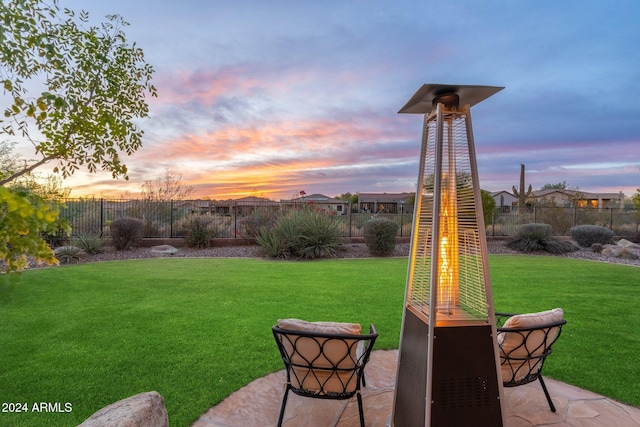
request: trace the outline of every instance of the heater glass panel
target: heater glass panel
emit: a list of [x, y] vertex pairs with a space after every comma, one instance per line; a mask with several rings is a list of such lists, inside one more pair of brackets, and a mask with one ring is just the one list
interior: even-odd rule
[[474, 195], [479, 194], [478, 183], [473, 180], [477, 173], [471, 169], [475, 162], [470, 153], [468, 113], [453, 111], [442, 111], [427, 118], [425, 124], [426, 154], [420, 173], [420, 197], [413, 230], [415, 237], [408, 301], [408, 305], [424, 316], [429, 316], [431, 304], [435, 304], [437, 321], [476, 320], [487, 320], [488, 312], [480, 237], [482, 224], [478, 222], [478, 212], [482, 212], [481, 204]]

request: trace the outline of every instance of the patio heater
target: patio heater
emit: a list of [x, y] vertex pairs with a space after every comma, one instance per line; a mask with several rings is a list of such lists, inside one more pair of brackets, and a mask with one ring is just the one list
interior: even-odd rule
[[396, 427], [437, 426], [503, 426], [502, 397], [495, 318], [488, 266], [486, 239], [471, 122], [470, 107], [500, 91], [503, 87], [458, 85], [424, 84], [398, 113], [424, 114], [424, 127], [413, 223], [394, 403], [390, 426]]

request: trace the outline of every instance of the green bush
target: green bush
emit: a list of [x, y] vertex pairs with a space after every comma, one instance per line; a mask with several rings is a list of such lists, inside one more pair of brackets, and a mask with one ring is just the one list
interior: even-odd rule
[[122, 217], [112, 221], [110, 226], [112, 243], [116, 250], [123, 250], [137, 247], [140, 243], [143, 237], [144, 223], [142, 220], [129, 217]]
[[363, 234], [365, 243], [371, 254], [378, 256], [385, 256], [390, 255], [394, 252], [396, 244], [396, 237], [399, 227], [396, 222], [382, 218], [377, 218], [367, 221], [363, 226]]
[[560, 254], [575, 251], [576, 249], [572, 242], [558, 240], [553, 237], [551, 226], [547, 224], [535, 223], [529, 223], [519, 227], [514, 238], [507, 242], [507, 247], [521, 252], [528, 253], [536, 251], [543, 251], [555, 254]]
[[72, 245], [77, 247], [81, 249], [86, 253], [92, 255], [102, 253], [104, 249], [104, 239], [98, 235], [91, 235], [87, 234], [78, 236], [72, 239]]
[[210, 247], [210, 240], [219, 236], [220, 232], [216, 227], [212, 225], [213, 221], [212, 217], [195, 215], [186, 219], [183, 224], [184, 238], [189, 247], [202, 248]]
[[571, 237], [582, 247], [591, 247], [594, 243], [607, 244], [611, 243], [614, 233], [613, 231], [605, 227], [594, 225], [581, 225], [570, 228]]
[[341, 232], [339, 219], [335, 216], [319, 210], [305, 209], [292, 211], [285, 215], [281, 216], [271, 228], [264, 227], [259, 230], [255, 240], [261, 246], [265, 254], [270, 257], [285, 259], [294, 258], [305, 259], [328, 258], [335, 257], [341, 245]]

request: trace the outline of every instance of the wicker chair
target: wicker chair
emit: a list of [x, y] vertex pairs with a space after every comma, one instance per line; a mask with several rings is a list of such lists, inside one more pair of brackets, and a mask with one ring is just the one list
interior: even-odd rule
[[539, 380], [545, 395], [551, 411], [557, 412], [541, 374], [546, 359], [552, 352], [552, 345], [557, 341], [566, 322], [562, 317], [562, 309], [556, 309], [545, 312], [517, 315], [505, 313], [495, 313], [496, 317], [500, 354], [502, 379], [504, 387], [515, 387]]
[[357, 399], [361, 426], [364, 427], [364, 417], [362, 399], [360, 392], [361, 386], [365, 386], [364, 368], [369, 359], [375, 341], [378, 335], [374, 325], [370, 325], [369, 334], [359, 334], [360, 325], [357, 325], [357, 333], [343, 333], [351, 330], [342, 328], [339, 325], [355, 325], [351, 324], [317, 323], [306, 322], [295, 319], [287, 320], [295, 320], [294, 327], [290, 321], [286, 324], [281, 321], [271, 329], [286, 368], [286, 389], [284, 393], [277, 427], [282, 425], [289, 391], [304, 397], [327, 399], [350, 399], [355, 395]]

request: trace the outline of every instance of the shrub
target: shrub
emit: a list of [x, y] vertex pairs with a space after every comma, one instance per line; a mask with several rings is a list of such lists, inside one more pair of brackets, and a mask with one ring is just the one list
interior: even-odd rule
[[45, 232], [41, 233], [41, 236], [50, 247], [54, 247], [62, 245], [68, 242], [68, 233], [62, 230], [58, 230], [54, 232]]
[[607, 244], [611, 242], [614, 232], [611, 230], [605, 227], [594, 225], [581, 225], [570, 228], [572, 238], [582, 247], [591, 247], [594, 243]]
[[51, 226], [48, 231], [41, 232], [41, 236], [47, 243], [50, 247], [54, 247], [63, 245], [69, 242], [69, 238], [71, 233], [71, 223], [66, 219], [59, 216]]
[[341, 238], [340, 222], [336, 216], [320, 211], [306, 209], [298, 211], [292, 211], [278, 219], [273, 227], [260, 229], [255, 239], [267, 256], [281, 259], [296, 258], [313, 259], [335, 257], [341, 245]]
[[303, 214], [297, 241], [298, 245], [296, 251], [298, 257], [307, 259], [326, 258], [335, 257], [339, 248], [341, 247], [341, 233], [340, 220], [334, 215], [321, 211], [310, 211]]
[[81, 248], [74, 246], [62, 246], [55, 249], [54, 253], [57, 259], [62, 263], [66, 263], [66, 264], [74, 262], [76, 263], [79, 262], [80, 258], [85, 255]]
[[363, 226], [363, 234], [365, 243], [371, 254], [378, 256], [385, 256], [390, 255], [394, 252], [396, 244], [396, 236], [399, 228], [398, 224], [390, 220], [382, 218], [368, 220]]
[[240, 221], [240, 225], [242, 236], [251, 239], [256, 239], [260, 231], [265, 228], [270, 228], [274, 225], [275, 221], [272, 215], [260, 212], [256, 212], [244, 218]]
[[258, 230], [255, 237], [256, 241], [261, 247], [265, 255], [272, 258], [287, 259], [291, 254], [286, 241], [282, 235], [274, 230], [264, 228]]
[[128, 217], [122, 217], [112, 221], [110, 226], [112, 243], [116, 250], [123, 250], [137, 247], [142, 239], [144, 226], [144, 222], [139, 219]]
[[543, 251], [555, 254], [560, 254], [575, 251], [576, 249], [572, 242], [558, 240], [553, 237], [552, 228], [549, 224], [533, 223], [521, 225], [516, 232], [516, 236], [507, 242], [507, 247], [521, 252], [528, 253], [536, 251]]
[[599, 243], [593, 243], [591, 246], [591, 248], [592, 252], [597, 253], [602, 253], [602, 252], [604, 248], [603, 244]]
[[77, 247], [81, 249], [88, 254], [98, 254], [103, 252], [104, 243], [104, 239], [97, 235], [81, 235], [72, 239], [72, 244]]
[[213, 219], [207, 216], [196, 216], [189, 217], [183, 224], [184, 238], [189, 247], [202, 248], [210, 247], [210, 240], [219, 236], [220, 234], [219, 230], [212, 225]]

